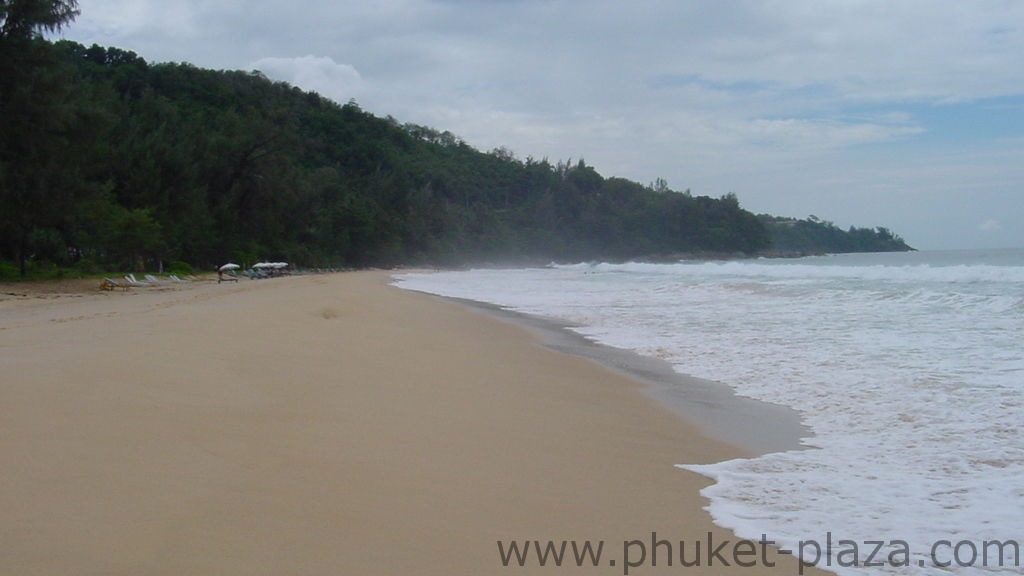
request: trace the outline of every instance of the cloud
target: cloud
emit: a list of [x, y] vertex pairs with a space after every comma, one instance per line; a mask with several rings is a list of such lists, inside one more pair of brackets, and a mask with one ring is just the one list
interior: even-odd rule
[[261, 59], [250, 64], [249, 68], [261, 71], [270, 79], [286, 82], [304, 89], [317, 92], [340, 103], [344, 103], [350, 99], [355, 98], [365, 89], [366, 84], [357, 70], [352, 65], [336, 63], [331, 57], [308, 55], [295, 58], [270, 57]]
[[82, 31], [89, 37], [87, 41], [133, 49], [148, 45], [145, 39], [166, 39], [169, 35], [181, 40], [194, 38], [199, 30], [197, 19], [199, 11], [198, 6], [188, 2], [158, 2], [154, 0], [81, 0], [80, 7], [81, 14], [71, 26], [70, 31]]
[[749, 143], [773, 146], [784, 146], [791, 151], [823, 151], [870, 143], [884, 142], [920, 133], [922, 129], [918, 127], [866, 122], [855, 122], [827, 119], [813, 119], [786, 118], [782, 119], [755, 119], [743, 123], [743, 139]]
[[981, 223], [978, 227], [978, 229], [984, 232], [991, 232], [1001, 230], [1001, 226], [1000, 222], [994, 219], [990, 219]]

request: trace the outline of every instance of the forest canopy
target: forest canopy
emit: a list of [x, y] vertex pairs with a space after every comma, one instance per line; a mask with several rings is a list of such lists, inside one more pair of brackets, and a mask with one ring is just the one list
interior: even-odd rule
[[520, 159], [504, 148], [480, 152], [449, 132], [374, 116], [352, 101], [343, 105], [253, 72], [204, 70], [185, 63], [151, 64], [129, 50], [42, 40], [40, 32], [58, 27], [75, 15], [75, 3], [59, 2], [35, 26], [13, 25], [9, 7], [18, 4], [4, 0], [4, 33], [0, 37], [0, 260], [14, 262], [21, 271], [43, 263], [91, 270], [153, 268], [179, 261], [207, 269], [228, 260], [280, 259], [304, 266], [371, 266], [672, 258], [682, 255], [753, 255], [776, 249], [813, 252], [908, 249], [902, 240], [881, 228], [803, 232], [803, 224], [750, 214], [732, 193], [716, 198], [673, 191], [661, 179], [649, 186], [601, 174], [583, 160]]
[[899, 235], [884, 227], [866, 228], [851, 226], [845, 230], [828, 221], [823, 220], [813, 215], [803, 219], [780, 217], [762, 214], [759, 218], [768, 230], [771, 241], [771, 253], [781, 255], [797, 255], [831, 253], [876, 252], [907, 251], [912, 250]]

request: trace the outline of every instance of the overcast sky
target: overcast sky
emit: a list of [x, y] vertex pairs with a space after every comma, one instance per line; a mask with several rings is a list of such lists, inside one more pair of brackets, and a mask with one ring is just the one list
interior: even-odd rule
[[733, 191], [747, 210], [800, 217], [813, 214], [842, 226], [887, 226], [919, 249], [1024, 247], [1024, 2], [1016, 0], [780, 0], [776, 1], [680, 0], [341, 0], [79, 0], [82, 14], [62, 35], [69, 39], [132, 50], [151, 62], [184, 61], [208, 68], [253, 70], [343, 102], [353, 98], [368, 112], [453, 132], [481, 151], [504, 146], [521, 158], [584, 159], [602, 174], [648, 183], [664, 177], [672, 188], [715, 197]]

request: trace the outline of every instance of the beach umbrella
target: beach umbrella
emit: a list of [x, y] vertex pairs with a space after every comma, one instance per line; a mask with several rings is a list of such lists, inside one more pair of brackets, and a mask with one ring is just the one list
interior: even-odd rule
[[236, 270], [240, 268], [240, 266], [236, 264], [232, 263], [228, 263], [224, 265], [223, 265], [218, 269], [219, 271]]

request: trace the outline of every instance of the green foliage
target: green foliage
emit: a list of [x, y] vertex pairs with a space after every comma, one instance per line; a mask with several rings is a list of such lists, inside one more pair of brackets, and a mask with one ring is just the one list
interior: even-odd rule
[[171, 261], [168, 266], [167, 271], [169, 274], [184, 275], [191, 274], [193, 273], [193, 269], [191, 265], [185, 262], [179, 261]]
[[16, 40], [29, 40], [38, 36], [43, 32], [50, 32], [58, 30], [71, 21], [78, 15], [77, 0], [0, 0], [0, 42]]
[[54, 262], [46, 260], [34, 260], [28, 260], [23, 273], [19, 263], [7, 261], [0, 261], [0, 280], [29, 280], [36, 281], [59, 280], [69, 277], [78, 277], [77, 272], [60, 266]]
[[81, 276], [94, 276], [105, 272], [106, 270], [101, 264], [92, 258], [85, 257], [78, 260], [75, 266]]
[[155, 268], [159, 262], [189, 262], [205, 270], [229, 260], [248, 266], [260, 259], [283, 260], [306, 266], [387, 266], [405, 264], [648, 258], [669, 258], [686, 253], [753, 254], [770, 247], [769, 233], [761, 220], [741, 208], [735, 194], [716, 199], [671, 191], [663, 179], [648, 187], [619, 178], [606, 178], [582, 161], [521, 160], [505, 148], [486, 153], [475, 150], [453, 134], [371, 115], [353, 101], [342, 105], [255, 73], [202, 70], [187, 64], [149, 64], [132, 52], [62, 41], [52, 44], [37, 42], [41, 63], [23, 84], [5, 93], [20, 112], [2, 126], [19, 134], [0, 143], [0, 256], [26, 262], [41, 258], [67, 265], [86, 260], [82, 268]]
[[0, 280], [14, 280], [21, 276], [18, 264], [13, 262], [0, 260]]
[[763, 214], [758, 217], [766, 226], [771, 236], [773, 251], [794, 255], [830, 253], [912, 251], [901, 237], [882, 227], [872, 229], [851, 227], [844, 231], [830, 222], [822, 220], [812, 215], [803, 220], [778, 217]]

